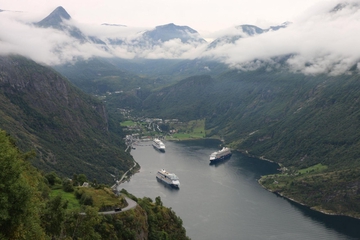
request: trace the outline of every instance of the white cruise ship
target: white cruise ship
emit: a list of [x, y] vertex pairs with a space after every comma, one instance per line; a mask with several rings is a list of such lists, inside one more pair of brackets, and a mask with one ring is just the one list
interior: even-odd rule
[[157, 180], [162, 182], [174, 188], [180, 188], [180, 184], [179, 179], [174, 173], [170, 173], [165, 170], [166, 169], [162, 169], [158, 171], [156, 175]]
[[162, 152], [165, 152], [165, 144], [159, 139], [155, 138], [152, 143], [153, 147]]
[[211, 163], [214, 162], [225, 159], [231, 156], [232, 153], [231, 152], [229, 148], [223, 147], [221, 150], [214, 152], [210, 155], [210, 161]]

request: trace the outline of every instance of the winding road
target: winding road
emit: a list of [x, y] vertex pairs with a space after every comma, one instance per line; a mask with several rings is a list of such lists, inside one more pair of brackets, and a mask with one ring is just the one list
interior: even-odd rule
[[127, 200], [128, 206], [125, 207], [120, 210], [122, 211], [117, 211], [113, 210], [111, 211], [101, 212], [97, 213], [100, 214], [107, 215], [116, 214], [130, 210], [136, 207], [138, 203], [133, 200], [127, 197], [125, 197], [126, 202]]
[[[125, 197], [126, 202], [127, 200], [128, 205], [125, 207], [120, 210], [122, 211], [114, 211], [116, 210], [102, 212], [98, 212], [98, 214], [104, 215], [108, 215], [117, 214], [130, 210], [136, 207], [138, 203], [133, 200], [127, 197]], [[79, 214], [81, 215], [85, 215], [87, 214], [83, 212], [81, 213]]]
[[117, 183], [110, 187], [114, 190], [116, 190], [118, 185], [120, 184], [129, 171], [130, 171], [135, 167], [137, 163], [134, 161], [134, 163], [133, 167], [132, 167], [127, 171], [124, 173], [120, 179], [120, 180], [117, 181]]

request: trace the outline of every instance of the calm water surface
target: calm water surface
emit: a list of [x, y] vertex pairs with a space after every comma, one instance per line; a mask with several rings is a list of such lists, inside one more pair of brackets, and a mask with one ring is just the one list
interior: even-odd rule
[[[214, 140], [199, 140], [201, 141], [177, 142], [166, 142], [166, 153], [162, 153], [155, 150], [150, 143], [143, 142], [132, 151], [134, 158], [141, 166], [140, 172], [131, 177], [129, 182], [123, 183], [118, 187], [124, 189], [140, 198], [146, 196], [154, 199], [159, 195], [165, 206], [171, 207], [182, 220], [188, 236], [194, 240], [230, 239], [259, 240], [265, 239], [288, 240], [309, 239], [313, 240], [350, 239], [360, 239], [360, 221], [346, 217], [330, 216], [313, 211], [303, 206], [294, 203], [267, 191], [260, 186], [257, 181], [261, 175], [275, 173], [278, 166], [272, 163], [248, 157], [235, 152], [230, 159], [216, 165], [209, 165], [209, 154], [219, 149], [219, 142]], [[157, 181], [155, 177], [157, 170], [163, 168], [170, 172], [174, 172], [180, 179], [181, 186], [179, 190], [172, 189]]]

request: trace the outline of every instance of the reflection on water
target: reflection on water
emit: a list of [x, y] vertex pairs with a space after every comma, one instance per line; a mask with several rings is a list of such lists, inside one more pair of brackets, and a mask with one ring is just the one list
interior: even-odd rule
[[[257, 182], [260, 176], [277, 172], [278, 165], [273, 163], [248, 157], [234, 151], [231, 158], [210, 166], [209, 155], [220, 148], [220, 141], [208, 140], [202, 141], [176, 142], [166, 142], [166, 153], [157, 152], [150, 146], [137, 146], [132, 154], [141, 167], [140, 172], [134, 175], [129, 182], [121, 184], [119, 188], [123, 188], [138, 197], [148, 196], [153, 199], [160, 196], [165, 206], [171, 207], [181, 219], [189, 237], [195, 240], [208, 239], [293, 239], [322, 239], [326, 240], [349, 239], [360, 239], [359, 227], [360, 221], [352, 218], [326, 215], [313, 211], [308, 208], [285, 199], [263, 189]], [[180, 190], [176, 190], [156, 181], [156, 172], [161, 168], [170, 169], [179, 177], [181, 185]]]
[[[352, 238], [355, 239], [360, 239], [360, 220], [344, 216], [330, 215], [324, 214], [320, 212], [312, 210], [308, 207], [284, 198], [288, 202], [295, 208], [299, 210], [305, 217], [307, 217], [330, 230], [333, 229], [349, 237], [348, 239]], [[279, 196], [282, 198], [284, 197]]]

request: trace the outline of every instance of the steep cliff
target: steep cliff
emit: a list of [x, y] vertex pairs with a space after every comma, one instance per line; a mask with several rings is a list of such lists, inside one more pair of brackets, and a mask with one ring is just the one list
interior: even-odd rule
[[70, 177], [75, 173], [85, 173], [91, 180], [95, 178], [98, 180], [110, 183], [112, 179], [111, 174], [120, 174], [132, 167], [132, 159], [130, 155], [124, 152], [124, 147], [121, 137], [111, 133], [108, 129], [108, 118], [104, 105], [99, 101], [83, 93], [58, 73], [51, 69], [19, 56], [1, 56], [0, 61], [0, 128], [4, 129], [16, 140], [19, 147], [24, 151], [35, 150], [37, 156], [32, 164], [46, 171], [55, 170], [61, 175]]

